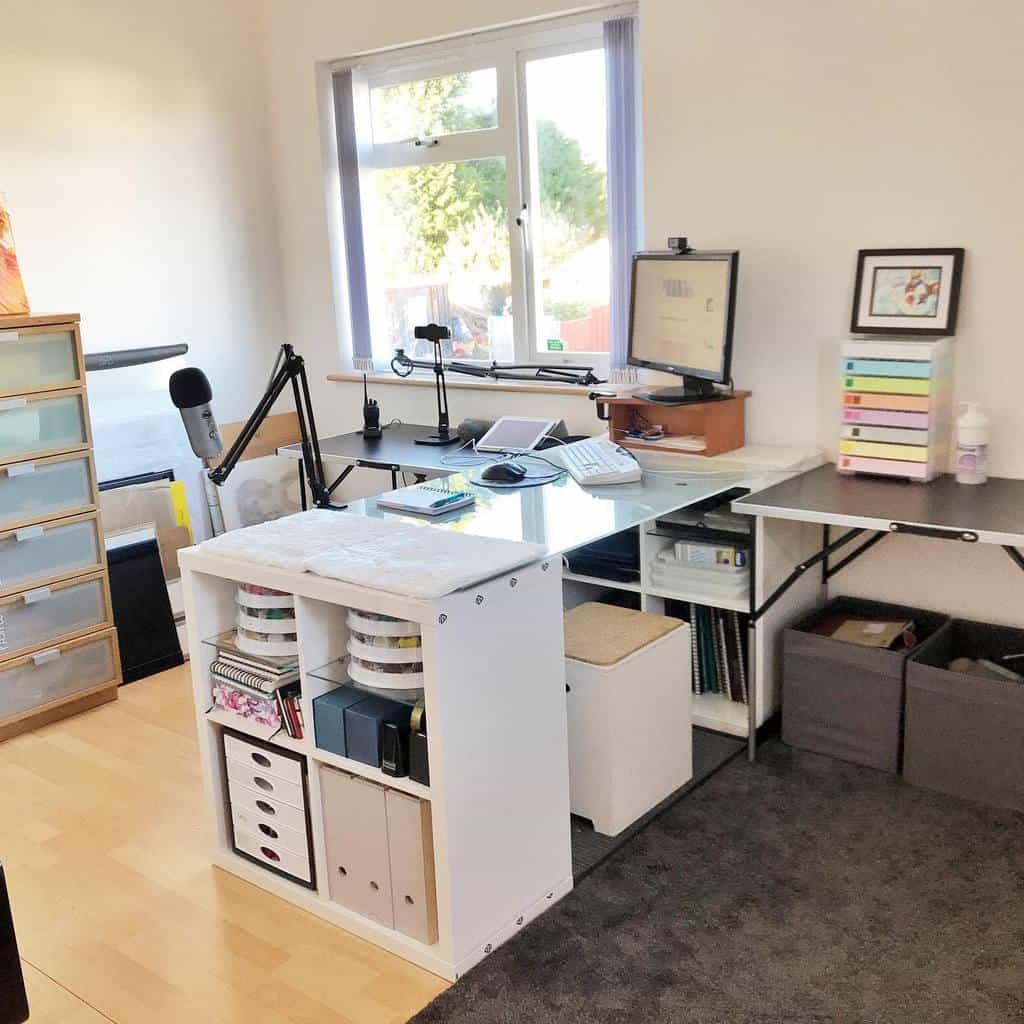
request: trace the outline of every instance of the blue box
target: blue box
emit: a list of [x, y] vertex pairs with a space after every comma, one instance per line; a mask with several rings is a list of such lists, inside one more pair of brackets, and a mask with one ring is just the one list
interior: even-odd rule
[[382, 762], [381, 749], [381, 733], [383, 724], [389, 722], [408, 728], [411, 709], [409, 705], [379, 697], [364, 695], [362, 700], [344, 708], [344, 725], [348, 757], [366, 764], [379, 768]]
[[344, 715], [345, 709], [365, 699], [366, 694], [352, 686], [343, 686], [327, 692], [312, 701], [316, 747], [347, 757], [347, 748]]

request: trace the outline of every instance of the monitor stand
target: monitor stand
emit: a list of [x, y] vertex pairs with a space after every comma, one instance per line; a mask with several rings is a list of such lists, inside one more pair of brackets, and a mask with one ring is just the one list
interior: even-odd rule
[[729, 396], [715, 390], [712, 382], [699, 378], [684, 375], [682, 385], [665, 387], [647, 392], [642, 392], [639, 396], [649, 401], [661, 404], [672, 405], [701, 404], [706, 402], [721, 400]]

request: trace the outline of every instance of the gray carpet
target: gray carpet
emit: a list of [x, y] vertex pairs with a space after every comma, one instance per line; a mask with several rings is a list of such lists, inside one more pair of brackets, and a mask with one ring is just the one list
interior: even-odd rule
[[575, 890], [413, 1019], [418, 1024], [597, 1024], [601, 1022], [677, 1024], [1001, 1024], [1024, 1021], [1024, 816], [985, 808], [911, 787], [887, 775], [788, 748], [775, 740], [763, 746], [758, 765], [737, 759], [659, 818], [587, 877]]

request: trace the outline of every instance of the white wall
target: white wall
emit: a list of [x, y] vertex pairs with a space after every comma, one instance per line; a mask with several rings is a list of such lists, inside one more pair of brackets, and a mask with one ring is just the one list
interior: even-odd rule
[[[186, 341], [192, 346], [189, 361], [205, 369], [214, 385], [219, 419], [229, 421], [245, 417], [263, 388], [283, 322], [268, 158], [262, 36], [251, 3], [183, 0], [171, 6], [124, 0], [50, 0], [5, 5], [0, 33], [0, 95], [4, 96], [0, 154], [0, 192], [6, 193], [30, 303], [35, 311], [80, 311], [87, 351]], [[160, 384], [167, 368], [122, 376], [94, 374], [89, 378], [95, 416], [117, 391], [124, 401]]]

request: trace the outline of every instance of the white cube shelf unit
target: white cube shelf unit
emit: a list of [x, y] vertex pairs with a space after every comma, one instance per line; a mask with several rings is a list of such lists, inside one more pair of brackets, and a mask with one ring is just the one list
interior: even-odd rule
[[[214, 828], [214, 863], [236, 875], [449, 980], [454, 980], [572, 889], [561, 581], [558, 559], [536, 563], [434, 601], [413, 600], [328, 579], [213, 555], [194, 547], [180, 554], [203, 775]], [[430, 801], [437, 904], [437, 942], [427, 945], [330, 900], [320, 763]], [[421, 624], [430, 771], [430, 787], [315, 747], [311, 701], [331, 687], [311, 673], [346, 654], [348, 609], [392, 616]], [[216, 651], [201, 640], [231, 628], [236, 617], [235, 588], [240, 581], [294, 593], [306, 736], [295, 740], [212, 706], [210, 670]], [[241, 857], [233, 850], [222, 744], [224, 729], [248, 733], [306, 757], [316, 889], [310, 890]]]

